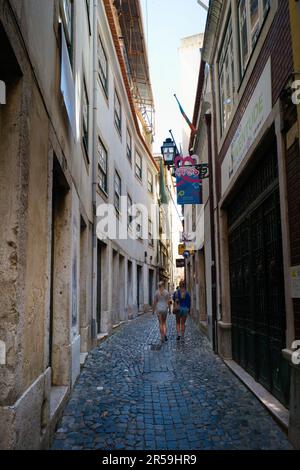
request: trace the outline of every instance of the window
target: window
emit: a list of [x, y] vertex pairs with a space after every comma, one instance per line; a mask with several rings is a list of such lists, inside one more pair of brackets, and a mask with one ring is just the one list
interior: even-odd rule
[[128, 217], [127, 222], [128, 227], [130, 227], [132, 223], [132, 217], [131, 213], [132, 205], [132, 200], [130, 196], [128, 194], [127, 197], [127, 213]]
[[141, 210], [138, 209], [136, 212], [136, 234], [139, 239], [143, 238], [142, 237], [142, 214]]
[[114, 204], [117, 211], [120, 212], [120, 207], [121, 189], [121, 179], [117, 171], [115, 171], [114, 188]]
[[220, 98], [221, 131], [223, 133], [227, 125], [233, 108], [234, 98], [234, 60], [233, 45], [232, 24], [230, 16], [227, 26], [219, 57], [218, 66], [219, 64], [219, 76]]
[[135, 165], [135, 172], [136, 176], [140, 179], [142, 179], [142, 159], [138, 152], [136, 152]]
[[82, 110], [82, 127], [83, 141], [85, 149], [88, 155], [89, 146], [88, 144], [89, 142], [89, 104], [87, 92], [86, 83], [84, 79], [83, 82], [83, 89]]
[[148, 171], [148, 190], [152, 195], [153, 193], [153, 175], [149, 169]]
[[148, 239], [149, 245], [153, 246], [154, 245], [153, 236], [153, 224], [150, 218], [148, 221]]
[[116, 91], [115, 90], [114, 105], [114, 118], [115, 124], [120, 135], [121, 135], [121, 105], [120, 100]]
[[240, 43], [241, 65], [241, 73], [244, 74], [251, 54], [255, 46], [265, 19], [270, 7], [270, 0], [240, 0], [238, 9], [239, 23], [239, 37]]
[[98, 184], [101, 190], [102, 190], [107, 193], [107, 160], [108, 160], [107, 156], [107, 152], [99, 137], [98, 142]]
[[132, 160], [132, 139], [130, 134], [127, 128], [126, 139], [126, 153], [127, 157], [131, 164]]
[[98, 55], [99, 75], [101, 83], [106, 95], [108, 94], [108, 65], [107, 58], [100, 36], [98, 36]]
[[73, 0], [63, 0], [63, 10], [62, 12], [64, 29], [69, 55], [71, 66], [73, 62], [73, 35], [74, 9]]
[[85, 0], [86, 6], [87, 15], [89, 30], [90, 36], [91, 34], [91, 29], [90, 14], [90, 2], [91, 4], [90, 0]]

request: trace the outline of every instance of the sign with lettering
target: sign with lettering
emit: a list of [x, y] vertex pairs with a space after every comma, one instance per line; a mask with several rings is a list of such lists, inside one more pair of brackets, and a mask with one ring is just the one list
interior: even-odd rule
[[185, 259], [183, 258], [178, 258], [180, 259], [176, 259], [176, 266], [177, 268], [181, 268], [185, 267]]
[[264, 69], [245, 111], [222, 164], [222, 195], [224, 194], [232, 178], [237, 171], [241, 163], [245, 157], [249, 149], [255, 140], [269, 115], [272, 109], [272, 92], [271, 69], [271, 59], [269, 59]]
[[176, 176], [177, 198], [177, 205], [198, 204], [202, 204], [202, 182], [199, 178], [199, 171], [194, 167], [189, 166], [185, 166], [175, 170], [179, 173]]

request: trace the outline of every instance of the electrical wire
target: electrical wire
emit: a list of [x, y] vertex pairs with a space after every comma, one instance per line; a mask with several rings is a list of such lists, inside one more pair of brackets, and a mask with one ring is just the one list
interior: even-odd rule
[[171, 192], [168, 185], [167, 184], [167, 188], [171, 198], [174, 206], [176, 210], [176, 212], [180, 221], [180, 222], [182, 226], [182, 220], [183, 216], [182, 215], [180, 216], [177, 205], [176, 205]]

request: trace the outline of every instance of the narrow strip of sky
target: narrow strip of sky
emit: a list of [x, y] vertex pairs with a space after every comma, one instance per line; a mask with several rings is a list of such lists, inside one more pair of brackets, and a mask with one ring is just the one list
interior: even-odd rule
[[170, 137], [168, 130], [173, 129], [173, 133], [178, 145], [181, 143], [181, 131], [183, 118], [179, 111], [178, 106], [174, 98], [174, 93], [179, 93], [179, 71], [178, 48], [180, 45], [180, 40], [185, 37], [204, 32], [206, 19], [206, 13], [196, 0], [141, 0], [143, 14], [145, 35], [148, 40], [148, 53], [151, 79], [154, 96], [156, 112], [156, 131], [153, 152], [160, 152], [160, 148], [165, 138]]

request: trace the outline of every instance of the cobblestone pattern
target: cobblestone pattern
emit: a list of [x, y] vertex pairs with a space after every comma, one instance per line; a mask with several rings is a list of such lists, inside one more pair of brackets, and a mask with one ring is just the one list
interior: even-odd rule
[[173, 314], [168, 317], [169, 340], [160, 346], [159, 334], [156, 317], [148, 314], [132, 321], [122, 327], [90, 354], [75, 387], [54, 440], [53, 449], [105, 449], [148, 450], [247, 449], [291, 449], [285, 434], [261, 404], [212, 351], [209, 341], [195, 328], [192, 320], [188, 319], [185, 340], [177, 342]]

